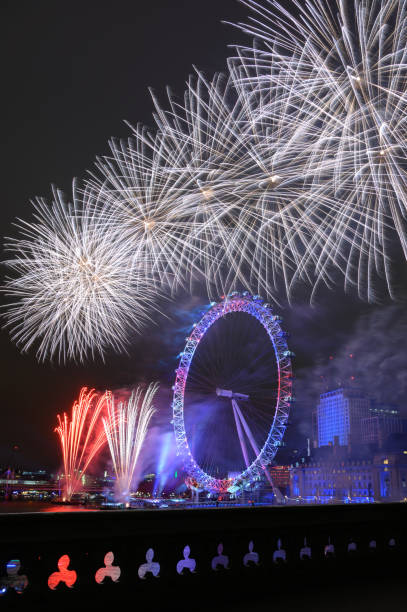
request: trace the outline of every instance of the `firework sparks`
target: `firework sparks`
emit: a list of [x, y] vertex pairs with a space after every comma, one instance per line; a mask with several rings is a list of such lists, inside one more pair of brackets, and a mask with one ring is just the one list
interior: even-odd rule
[[[112, 157], [98, 159], [97, 171], [88, 182], [88, 188], [94, 195], [97, 213], [114, 232], [120, 231], [133, 250], [134, 258], [145, 261], [145, 272], [160, 286], [175, 287], [205, 281], [209, 297], [238, 288], [255, 288], [273, 298], [281, 275], [284, 279], [287, 295], [298, 280], [306, 280], [312, 284], [330, 281], [325, 267], [318, 264], [317, 247], [311, 248], [309, 242], [319, 240], [326, 246], [327, 238], [320, 233], [320, 222], [303, 213], [316, 194], [304, 191], [304, 183], [313, 181], [318, 172], [317, 157], [313, 152], [315, 127], [310, 122], [298, 129], [290, 112], [268, 106], [267, 113], [259, 106], [259, 99], [239, 83], [239, 69], [234, 69], [229, 77], [219, 74], [209, 81], [200, 73], [190, 78], [182, 104], [169, 95], [169, 110], [164, 110], [154, 97], [158, 133], [153, 137], [141, 127], [136, 128], [132, 140], [111, 142]], [[293, 105], [286, 94], [285, 109], [292, 109]]]
[[102, 419], [111, 455], [116, 476], [116, 496], [122, 501], [127, 501], [130, 493], [130, 488], [140, 454], [148, 429], [149, 423], [155, 411], [153, 404], [154, 397], [158, 389], [158, 383], [150, 384], [145, 391], [140, 386], [132, 394], [127, 402], [121, 402], [116, 406], [113, 394], [107, 392], [107, 416]]
[[98, 396], [94, 389], [89, 390], [84, 386], [80, 392], [79, 399], [73, 403], [71, 419], [65, 412], [62, 417], [58, 414], [58, 425], [55, 430], [60, 440], [64, 470], [64, 498], [69, 501], [73, 495], [82, 487], [82, 478], [85, 474], [90, 464], [106, 441], [105, 431], [100, 425], [100, 419], [106, 403], [107, 395]]
[[[323, 198], [326, 205], [330, 204], [321, 170], [321, 164], [328, 164], [316, 148], [318, 133], [314, 120], [310, 121], [295, 90], [281, 84], [272, 91], [277, 102], [271, 103], [247, 86], [241, 62], [234, 65], [231, 61], [229, 78], [218, 74], [210, 82], [200, 73], [190, 79], [182, 104], [169, 97], [170, 110], [164, 111], [155, 99], [158, 126], [172, 163], [171, 168], [189, 188], [184, 190], [184, 202], [192, 206], [194, 226], [190, 239], [198, 256], [197, 265], [204, 270], [207, 283], [215, 284], [216, 291], [228, 292], [236, 287], [255, 288], [271, 297], [275, 296], [282, 276], [288, 297], [297, 280], [306, 281], [312, 285], [331, 282], [326, 266], [319, 261], [321, 248], [331, 244], [330, 237], [322, 233], [318, 216], [306, 214], [316, 197]], [[273, 70], [282, 72], [280, 62], [276, 61]]]
[[[276, 83], [294, 90], [303, 113], [301, 120], [311, 122], [319, 133], [315, 149], [322, 162], [314, 184], [318, 186], [321, 177], [330, 174], [330, 183], [322, 199], [316, 198], [307, 212], [308, 216], [320, 218], [320, 234], [326, 236], [328, 246], [321, 251], [321, 257], [338, 265], [345, 272], [345, 285], [356, 286], [361, 296], [374, 301], [377, 277], [384, 277], [388, 291], [393, 298], [391, 260], [397, 243], [407, 258], [407, 182], [405, 176], [407, 141], [406, 105], [407, 97], [407, 0], [357, 0], [353, 3], [338, 0], [332, 5], [321, 0], [311, 0], [305, 4], [294, 0], [295, 14], [274, 0], [258, 3], [253, 0], [242, 0], [254, 13], [248, 24], [238, 24], [243, 30], [255, 36], [258, 41], [256, 49], [243, 49], [241, 53], [245, 67], [245, 81], [261, 96], [270, 97], [270, 91]], [[285, 66], [281, 72], [275, 73], [272, 68], [276, 55]], [[331, 207], [325, 199], [326, 195], [337, 204]]]
[[204, 283], [211, 298], [243, 287], [276, 299], [281, 292], [291, 300], [298, 285], [311, 287], [312, 295], [321, 284], [333, 286], [341, 275], [347, 288], [356, 288], [362, 298], [377, 300], [382, 278], [388, 293], [395, 298], [392, 260], [402, 252], [407, 259], [407, 182], [405, 173], [407, 154], [407, 0], [306, 1], [293, 0], [293, 14], [276, 0], [242, 0], [254, 13], [250, 21], [238, 26], [256, 38], [255, 48], [241, 47], [229, 62], [229, 76], [218, 75], [208, 80], [199, 72], [190, 78], [180, 102], [169, 92], [167, 109], [154, 97], [156, 133], [137, 126], [131, 139], [111, 142], [111, 155], [99, 158], [78, 199], [74, 188], [74, 205], [66, 205], [60, 192], [54, 191], [53, 207], [38, 199], [35, 222], [18, 224], [23, 237], [8, 242], [15, 258], [6, 262], [18, 277], [8, 279], [4, 290], [14, 299], [5, 316], [14, 340], [25, 350], [36, 344], [39, 359], [52, 356], [83, 360], [88, 353], [104, 355], [108, 348], [123, 349], [133, 328], [139, 329], [147, 319], [157, 291], [167, 292]]
[[176, 172], [172, 152], [165, 148], [159, 134], [151, 135], [145, 128], [137, 127], [134, 131], [134, 137], [124, 141], [113, 140], [110, 142], [111, 156], [98, 159], [96, 164], [98, 172], [93, 173], [87, 184], [89, 191], [95, 193], [96, 213], [113, 232], [119, 232], [132, 251], [133, 259], [138, 267], [142, 268], [145, 275], [157, 286], [169, 287], [175, 290], [186, 283], [194, 269], [194, 248], [190, 238], [194, 230], [193, 209], [185, 203], [183, 196], [188, 187], [183, 177]]
[[62, 192], [54, 190], [54, 199], [51, 207], [42, 199], [34, 203], [35, 217], [31, 223], [22, 221], [18, 224], [22, 237], [9, 241], [8, 248], [15, 257], [5, 262], [16, 276], [7, 280], [3, 291], [14, 300], [7, 308], [6, 319], [13, 338], [24, 352], [34, 345], [37, 349], [37, 356], [41, 361], [48, 357], [55, 357], [62, 361], [71, 358], [82, 361], [90, 353], [104, 355], [109, 346], [118, 351], [125, 347], [131, 329], [139, 330], [149, 318], [148, 311], [152, 304], [155, 293], [151, 284], [132, 257], [130, 247], [102, 221], [91, 209], [90, 194], [85, 194], [83, 211], [75, 197], [73, 206], [66, 203]]

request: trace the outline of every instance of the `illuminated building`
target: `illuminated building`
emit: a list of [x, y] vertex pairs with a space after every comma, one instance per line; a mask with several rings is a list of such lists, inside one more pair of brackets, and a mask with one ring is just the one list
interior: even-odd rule
[[370, 412], [371, 400], [363, 395], [360, 390], [352, 389], [341, 388], [321, 394], [317, 410], [318, 447], [332, 445], [336, 436], [338, 437], [340, 446], [345, 446], [351, 443], [361, 441], [361, 419], [370, 416]]
[[317, 409], [313, 409], [311, 417], [312, 417], [312, 444], [313, 448], [317, 448], [318, 446], [318, 416]]
[[279, 466], [274, 466], [270, 468], [270, 474], [273, 484], [278, 487], [279, 490], [284, 494], [288, 493], [290, 485], [290, 467], [286, 465], [277, 465]]
[[[366, 503], [376, 501], [399, 501], [407, 498], [407, 453], [401, 452], [389, 454], [378, 453], [371, 457], [360, 455], [356, 457], [347, 456], [347, 448], [336, 446], [318, 450], [310, 460], [291, 469], [291, 494], [307, 502], [328, 503], [337, 501], [346, 502]], [[323, 453], [317, 452], [323, 449]]]

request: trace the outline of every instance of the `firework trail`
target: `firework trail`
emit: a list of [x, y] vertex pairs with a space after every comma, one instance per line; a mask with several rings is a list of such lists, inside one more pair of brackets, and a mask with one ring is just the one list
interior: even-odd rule
[[[313, 123], [304, 121], [300, 127], [293, 119], [292, 110], [297, 92], [284, 88], [285, 104], [262, 107], [263, 99], [240, 84], [241, 66], [234, 70], [231, 62], [230, 76], [216, 75], [210, 83], [199, 72], [195, 79], [190, 79], [183, 105], [177, 105], [170, 97], [171, 113], [159, 112], [159, 127], [174, 149], [182, 150], [185, 158], [183, 168], [199, 177], [200, 189], [204, 191], [205, 236], [201, 246], [217, 244], [219, 248], [205, 259], [211, 263], [204, 276], [216, 284], [217, 294], [242, 287], [257, 291], [275, 299], [283, 279], [283, 289], [289, 298], [298, 281], [307, 282], [313, 286], [319, 282], [330, 283], [329, 275], [324, 267], [318, 265], [318, 250], [308, 248], [311, 240], [321, 236], [318, 220], [304, 214], [317, 193], [303, 187], [313, 185], [320, 168], [320, 158], [314, 154], [315, 128]], [[301, 114], [301, 108], [297, 103], [296, 114]], [[317, 189], [321, 192], [324, 186], [322, 181]], [[273, 94], [280, 100], [277, 88]]]
[[132, 481], [140, 454], [148, 429], [149, 423], [155, 411], [153, 404], [154, 397], [158, 389], [158, 383], [152, 383], [145, 391], [140, 386], [132, 394], [127, 402], [121, 402], [115, 406], [114, 395], [108, 392], [106, 396], [107, 408], [107, 416], [102, 419], [111, 455], [116, 476], [116, 495], [119, 500], [124, 501], [128, 500]]
[[99, 158], [96, 164], [97, 170], [87, 182], [87, 189], [95, 195], [96, 213], [112, 231], [119, 233], [131, 250], [134, 260], [148, 278], [158, 286], [164, 286], [174, 290], [185, 284], [194, 267], [194, 256], [190, 236], [194, 228], [192, 206], [186, 206], [183, 196], [188, 187], [173, 167], [173, 160], [166, 150], [158, 134], [152, 134], [143, 127], [134, 128], [134, 137], [124, 141], [113, 140], [110, 142], [111, 156]]
[[88, 355], [104, 355], [108, 348], [123, 350], [132, 331], [147, 322], [158, 291], [167, 294], [205, 284], [210, 298], [245, 288], [276, 300], [280, 294], [294, 300], [296, 287], [311, 288], [311, 300], [321, 284], [332, 288], [342, 278], [346, 289], [356, 289], [362, 299], [377, 301], [382, 285], [395, 298], [394, 260], [407, 256], [407, 173], [407, 0], [292, 1], [292, 14], [276, 0], [242, 0], [252, 11], [252, 17], [239, 27], [256, 38], [254, 48], [240, 47], [229, 61], [229, 74], [207, 79], [200, 71], [190, 78], [181, 101], [169, 92], [164, 106], [154, 97], [156, 132], [138, 126], [127, 141], [112, 140], [110, 156], [101, 157], [81, 190], [75, 187], [72, 206], [55, 189], [53, 207], [38, 199], [34, 222], [18, 222], [22, 236], [6, 245], [15, 257], [5, 262], [15, 274], [2, 289], [13, 299], [4, 317], [14, 339], [24, 351], [36, 345], [38, 358], [83, 359]]
[[131, 330], [140, 330], [149, 319], [149, 311], [158, 292], [143, 272], [142, 265], [134, 261], [129, 244], [104, 224], [103, 220], [92, 212], [92, 194], [86, 192], [81, 203], [77, 201], [74, 184], [74, 205], [67, 204], [62, 193], [54, 189], [51, 208], [42, 198], [34, 203], [35, 216], [32, 222], [19, 221], [18, 226], [22, 237], [9, 240], [7, 248], [15, 257], [5, 262], [15, 275], [6, 280], [3, 291], [14, 300], [7, 307], [6, 320], [13, 339], [25, 351], [35, 345], [39, 361], [54, 356], [61, 361], [71, 358], [81, 361], [90, 353], [94, 357], [97, 353], [103, 357], [108, 347], [118, 350], [124, 349]]
[[59, 425], [54, 429], [59, 437], [61, 446], [64, 470], [64, 498], [69, 501], [74, 493], [82, 487], [82, 478], [93, 459], [106, 441], [105, 429], [100, 426], [100, 419], [103, 413], [108, 396], [104, 394], [99, 397], [94, 389], [89, 390], [84, 386], [80, 392], [78, 400], [74, 402], [70, 420], [66, 413], [61, 416], [57, 415]]
[[[296, 91], [296, 102], [302, 109], [301, 121], [310, 121], [320, 133], [314, 150], [322, 160], [316, 183], [330, 175], [330, 188], [324, 191], [324, 198], [317, 198], [307, 212], [308, 216], [320, 219], [321, 234], [327, 237], [327, 247], [320, 252], [322, 259], [337, 264], [345, 274], [345, 286], [356, 286], [362, 298], [376, 299], [376, 277], [383, 277], [387, 283], [387, 290], [393, 298], [391, 262], [397, 252], [396, 243], [407, 258], [407, 183], [405, 175], [407, 147], [407, 0], [357, 0], [350, 2], [340, 0], [330, 3], [320, 0], [310, 0], [306, 3], [293, 0], [293, 13], [275, 0], [258, 3], [253, 0], [242, 0], [253, 12], [248, 24], [238, 24], [246, 32], [257, 37], [255, 49], [242, 48], [239, 59], [245, 68], [244, 81], [267, 103], [275, 84]], [[277, 73], [272, 69], [278, 56], [283, 69]], [[279, 99], [284, 103], [284, 95]]]
[[315, 127], [310, 122], [299, 130], [289, 113], [267, 107], [267, 117], [259, 106], [259, 99], [240, 85], [234, 72], [228, 77], [218, 73], [210, 82], [200, 73], [190, 78], [183, 100], [179, 102], [169, 93], [168, 111], [154, 98], [158, 131], [153, 139], [141, 128], [136, 128], [132, 140], [111, 143], [112, 157], [100, 159], [97, 164], [99, 173], [93, 175], [89, 185], [95, 192], [100, 215], [115, 231], [120, 227], [133, 247], [136, 258], [141, 252], [152, 276], [157, 271], [159, 280], [176, 286], [188, 283], [192, 289], [195, 283], [205, 281], [210, 297], [241, 287], [255, 289], [273, 297], [282, 275], [287, 295], [298, 279], [315, 285], [317, 274], [324, 283], [329, 280], [326, 270], [318, 264], [317, 250], [308, 248], [310, 240], [320, 236], [319, 223], [303, 214], [316, 194], [304, 191], [304, 183], [313, 181], [319, 170], [317, 157], [313, 152]]

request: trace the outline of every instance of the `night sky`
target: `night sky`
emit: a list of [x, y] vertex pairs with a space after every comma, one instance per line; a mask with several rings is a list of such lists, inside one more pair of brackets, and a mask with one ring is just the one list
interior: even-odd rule
[[[233, 43], [250, 44], [250, 40], [236, 29], [221, 23], [222, 18], [235, 22], [246, 18], [248, 10], [235, 0], [152, 0], [148, 2], [95, 0], [62, 2], [21, 0], [4, 3], [3, 97], [8, 101], [5, 126], [2, 205], [0, 209], [2, 236], [15, 235], [12, 224], [15, 217], [31, 218], [30, 198], [50, 195], [51, 183], [70, 193], [72, 177], [81, 177], [91, 168], [96, 155], [108, 153], [107, 141], [112, 136], [125, 137], [130, 134], [124, 120], [153, 126], [148, 86], [163, 96], [166, 84], [182, 96], [185, 82], [194, 64], [209, 75], [226, 68], [226, 58], [232, 53], [226, 46]], [[13, 461], [12, 446], [19, 445], [18, 462], [27, 467], [56, 467], [59, 463], [56, 435], [52, 432], [58, 412], [67, 411], [83, 385], [105, 388], [130, 387], [141, 380], [160, 379], [166, 386], [170, 384], [192, 312], [207, 302], [203, 293], [195, 296], [181, 295], [169, 309], [170, 318], [156, 317], [156, 323], [140, 338], [134, 338], [128, 355], [108, 355], [105, 364], [99, 362], [76, 365], [38, 364], [33, 355], [21, 355], [4, 330], [0, 333], [1, 353], [1, 399], [0, 464]], [[298, 356], [294, 365], [297, 401], [288, 438], [301, 445], [310, 431], [310, 412], [321, 390], [355, 378], [355, 382], [384, 401], [399, 401], [404, 411], [407, 386], [405, 368], [407, 360], [405, 303], [369, 305], [343, 293], [339, 286], [335, 292], [321, 291], [316, 306], [310, 308], [305, 298], [291, 308], [283, 302], [278, 310], [284, 317], [284, 328], [291, 333], [290, 346]], [[170, 407], [164, 406], [162, 417], [165, 421]]]

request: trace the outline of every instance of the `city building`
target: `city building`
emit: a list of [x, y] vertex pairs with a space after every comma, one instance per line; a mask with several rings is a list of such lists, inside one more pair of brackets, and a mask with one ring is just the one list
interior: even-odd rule
[[311, 421], [312, 431], [312, 447], [317, 449], [318, 445], [318, 412], [316, 408], [312, 412], [311, 416], [312, 422]]
[[382, 414], [361, 419], [361, 442], [364, 444], [373, 444], [378, 446], [378, 448], [382, 448], [391, 434], [403, 433], [403, 424], [398, 415], [390, 415]]
[[399, 407], [395, 404], [382, 403], [375, 401], [377, 400], [372, 400], [370, 408], [370, 412], [371, 416], [387, 416], [396, 418], [399, 418]]
[[286, 465], [278, 465], [270, 468], [269, 471], [273, 484], [278, 487], [278, 488], [283, 495], [288, 495], [290, 488], [290, 466]]
[[336, 436], [340, 439], [338, 443], [342, 446], [365, 444], [373, 445], [380, 449], [384, 446], [390, 435], [404, 433], [404, 422], [400, 417], [398, 407], [394, 404], [388, 404], [380, 403], [368, 397], [359, 389], [352, 389], [340, 388], [321, 394], [317, 408], [312, 413], [312, 432], [315, 448], [332, 445]]
[[291, 495], [305, 501], [314, 501], [320, 503], [328, 503], [337, 501], [348, 502], [399, 501], [407, 499], [407, 450], [396, 453], [379, 453], [369, 456], [368, 452], [360, 453], [356, 456], [349, 455], [346, 447], [340, 447], [337, 438], [335, 445], [321, 449], [317, 449], [312, 458], [291, 468]]
[[371, 400], [365, 396], [359, 389], [353, 389], [341, 388], [321, 394], [319, 403], [317, 407], [316, 422], [318, 447], [332, 445], [336, 436], [339, 440], [339, 445], [344, 446], [361, 442], [361, 420], [370, 416]]

